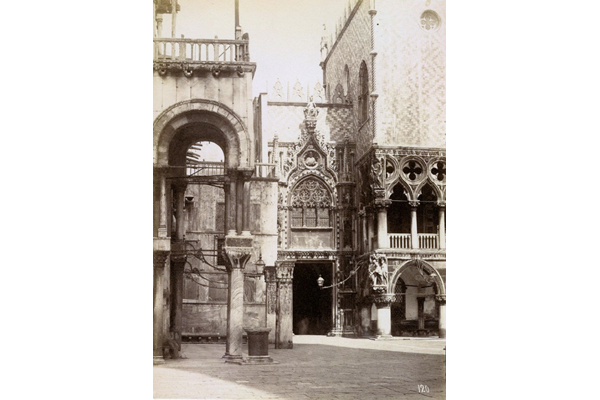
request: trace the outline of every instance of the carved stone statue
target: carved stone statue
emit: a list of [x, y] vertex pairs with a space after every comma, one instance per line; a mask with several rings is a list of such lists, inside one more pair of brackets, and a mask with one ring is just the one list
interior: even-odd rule
[[387, 260], [385, 255], [371, 255], [370, 260], [370, 277], [372, 281], [373, 286], [387, 286], [388, 284]]
[[383, 183], [382, 178], [383, 167], [379, 159], [375, 158], [371, 167], [372, 176], [373, 180], [374, 188], [378, 189], [383, 187]]
[[311, 96], [309, 101], [304, 111], [305, 117], [306, 118], [313, 118], [311, 119], [317, 118], [318, 114], [318, 110], [313, 100], [313, 96]]

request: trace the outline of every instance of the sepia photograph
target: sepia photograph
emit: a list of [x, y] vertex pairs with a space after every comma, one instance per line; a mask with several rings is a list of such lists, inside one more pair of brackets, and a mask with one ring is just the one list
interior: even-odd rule
[[153, 382], [154, 398], [227, 399], [445, 399], [446, 313], [446, 1], [430, 0], [230, 0], [153, 0], [153, 51], [153, 261], [154, 265]]

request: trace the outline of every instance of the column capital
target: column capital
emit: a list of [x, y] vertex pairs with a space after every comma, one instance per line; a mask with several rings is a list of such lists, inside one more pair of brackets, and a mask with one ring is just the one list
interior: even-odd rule
[[436, 301], [440, 303], [440, 305], [446, 305], [446, 295], [444, 294], [436, 294], [435, 297]]
[[293, 278], [293, 273], [295, 265], [295, 260], [291, 261], [287, 260], [286, 261], [276, 262], [276, 278], [278, 282], [283, 283], [291, 283]]
[[173, 181], [172, 186], [176, 194], [177, 193], [185, 192], [186, 189], [188, 184], [187, 183], [187, 182], [179, 180], [177, 180], [177, 179]]
[[415, 208], [419, 207], [420, 201], [416, 200], [416, 201], [411, 200], [407, 203], [409, 203], [410, 207]]
[[249, 236], [227, 235], [225, 238], [225, 243], [223, 250], [229, 262], [227, 266], [228, 270], [235, 269], [244, 269], [246, 264], [251, 256], [253, 248], [253, 237]]
[[446, 202], [444, 201], [439, 201], [438, 200], [437, 205], [440, 209], [445, 209], [446, 205]]
[[153, 265], [154, 269], [158, 269], [159, 270], [165, 267], [165, 264], [166, 260], [170, 253], [169, 251], [154, 251], [153, 254]]
[[386, 209], [392, 204], [392, 201], [390, 199], [382, 198], [376, 198], [374, 201], [374, 208], [379, 211], [383, 209], [385, 210]]
[[265, 282], [269, 283], [274, 282], [276, 282], [276, 267], [274, 266], [265, 266], [264, 270]]
[[396, 294], [386, 293], [385, 294], [381, 294], [373, 295], [372, 298], [373, 302], [376, 306], [378, 308], [389, 307], [392, 303], [396, 302], [397, 296]]

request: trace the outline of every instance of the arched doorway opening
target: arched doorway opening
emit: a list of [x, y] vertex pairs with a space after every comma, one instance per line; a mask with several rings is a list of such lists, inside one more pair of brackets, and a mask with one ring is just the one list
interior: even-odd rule
[[392, 335], [397, 336], [434, 336], [439, 334], [440, 320], [440, 310], [439, 295], [444, 293], [443, 284], [437, 271], [430, 265], [420, 260], [410, 261], [403, 266], [396, 275], [394, 290], [397, 300], [391, 307]]
[[294, 269], [293, 288], [293, 333], [297, 335], [325, 335], [331, 331], [333, 318], [332, 311], [332, 289], [321, 289], [317, 282], [320, 275], [324, 280], [324, 287], [331, 286], [332, 282], [333, 265], [332, 262], [314, 262], [297, 262]]

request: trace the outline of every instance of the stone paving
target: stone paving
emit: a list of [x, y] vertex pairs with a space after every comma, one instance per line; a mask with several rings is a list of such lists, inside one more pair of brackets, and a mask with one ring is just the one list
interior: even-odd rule
[[[294, 336], [294, 349], [269, 349], [269, 355], [280, 364], [258, 365], [245, 365], [225, 364], [222, 358], [226, 346], [219, 344], [183, 344], [182, 351], [187, 359], [169, 360], [163, 365], [154, 366], [154, 398], [211, 399], [277, 399], [286, 400], [309, 399], [359, 399], [363, 400], [400, 399], [445, 399], [445, 351], [446, 341], [442, 339], [396, 339], [384, 341], [375, 341], [367, 339], [333, 338], [322, 336]], [[427, 386], [429, 392], [419, 393], [419, 385]], [[244, 356], [248, 349], [244, 344]]]

